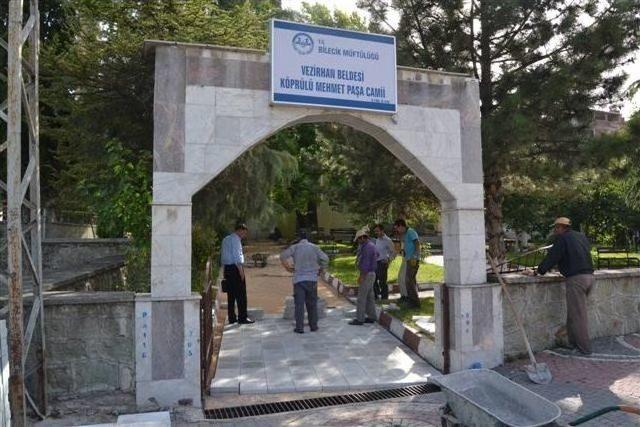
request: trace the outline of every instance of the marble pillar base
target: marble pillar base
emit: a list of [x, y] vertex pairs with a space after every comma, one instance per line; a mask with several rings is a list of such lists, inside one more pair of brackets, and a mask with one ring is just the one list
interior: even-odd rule
[[191, 400], [192, 406], [201, 407], [200, 364], [200, 295], [196, 294], [186, 297], [153, 297], [149, 294], [138, 294], [136, 298], [135, 319], [136, 341], [136, 401], [139, 408], [155, 402], [161, 406], [175, 406], [180, 401]]
[[490, 368], [501, 365], [503, 361], [504, 344], [501, 289], [499, 284], [482, 284], [478, 285], [448, 285], [450, 312], [450, 371], [454, 372], [475, 367]]

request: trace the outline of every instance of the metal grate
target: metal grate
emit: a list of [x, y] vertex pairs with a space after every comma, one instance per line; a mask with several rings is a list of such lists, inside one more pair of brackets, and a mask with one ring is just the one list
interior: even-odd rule
[[313, 409], [325, 407], [367, 402], [426, 394], [437, 392], [441, 389], [433, 384], [424, 384], [420, 385], [398, 388], [341, 395], [270, 403], [205, 410], [205, 415], [207, 419], [230, 419], [282, 413]]

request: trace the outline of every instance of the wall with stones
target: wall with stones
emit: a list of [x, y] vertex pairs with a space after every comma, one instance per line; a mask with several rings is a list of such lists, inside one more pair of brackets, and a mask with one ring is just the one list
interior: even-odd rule
[[47, 239], [42, 242], [43, 260], [43, 269], [59, 270], [82, 264], [95, 259], [125, 254], [130, 244], [129, 239]]
[[[566, 324], [565, 281], [558, 273], [546, 276], [530, 277], [514, 274], [504, 276], [517, 311], [521, 317], [534, 352], [554, 347], [556, 340], [555, 334]], [[640, 332], [640, 269], [624, 269], [622, 270], [600, 270], [595, 273], [596, 281], [588, 300], [589, 331], [591, 338]], [[526, 349], [521, 333], [517, 327], [512, 309], [509, 307], [507, 298], [502, 296], [505, 357], [513, 357], [525, 354]]]
[[[124, 289], [126, 281], [126, 269], [123, 262], [106, 265], [100, 268], [96, 268], [90, 271], [84, 271], [79, 274], [57, 281], [48, 281], [45, 276], [45, 289], [49, 289], [57, 291], [75, 291], [79, 292], [90, 291], [98, 291], [102, 292], [111, 291], [116, 291]], [[51, 287], [47, 286], [51, 282]]]
[[45, 329], [47, 358], [48, 391], [51, 398], [64, 398], [88, 394], [94, 392], [120, 391], [133, 393], [135, 389], [134, 293], [116, 292], [83, 293], [79, 292], [53, 292], [45, 296]]

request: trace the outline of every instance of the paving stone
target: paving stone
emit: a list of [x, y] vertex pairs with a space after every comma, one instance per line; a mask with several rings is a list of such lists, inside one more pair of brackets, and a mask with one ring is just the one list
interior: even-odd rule
[[[361, 389], [374, 388], [392, 381], [401, 383], [403, 377], [413, 382], [415, 378], [406, 376], [412, 372], [417, 379], [436, 371], [377, 324], [360, 328], [349, 325], [339, 309], [329, 309], [327, 318], [319, 320], [320, 331], [316, 333], [293, 334], [291, 321], [271, 317], [252, 325], [229, 325], [225, 327], [218, 363], [218, 371], [212, 385], [217, 387], [218, 392], [234, 390], [243, 394], [258, 393], [279, 393], [290, 392], [292, 387], [297, 391], [342, 391], [354, 388]], [[233, 371], [236, 375], [235, 382], [229, 377]], [[393, 374], [380, 377], [384, 372]]]

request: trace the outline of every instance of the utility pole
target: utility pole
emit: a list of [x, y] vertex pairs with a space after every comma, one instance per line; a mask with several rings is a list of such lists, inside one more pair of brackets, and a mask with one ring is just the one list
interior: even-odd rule
[[[25, 397], [35, 412], [41, 416], [46, 412], [46, 393], [43, 301], [42, 292], [41, 227], [39, 166], [39, 98], [38, 87], [39, 23], [38, 0], [29, 0], [29, 16], [23, 27], [24, 0], [9, 0], [8, 43], [0, 40], [0, 44], [7, 50], [7, 100], [1, 105], [0, 116], [7, 124], [7, 141], [0, 145], [0, 152], [7, 151], [7, 183], [0, 181], [0, 188], [7, 192], [7, 272], [0, 274], [0, 280], [8, 285], [9, 359], [9, 395], [12, 425], [21, 426], [26, 425], [26, 410]], [[27, 325], [24, 329], [24, 270], [28, 271], [32, 279], [30, 293], [32, 297]], [[23, 118], [28, 130], [29, 158], [23, 173], [22, 150], [22, 128]], [[29, 354], [36, 355], [30, 359], [30, 369], [37, 377], [31, 393], [25, 387], [25, 367]], [[33, 332], [37, 332], [38, 341], [32, 345]], [[25, 46], [27, 51], [26, 57], [22, 58]], [[23, 270], [25, 261], [28, 268]]]

